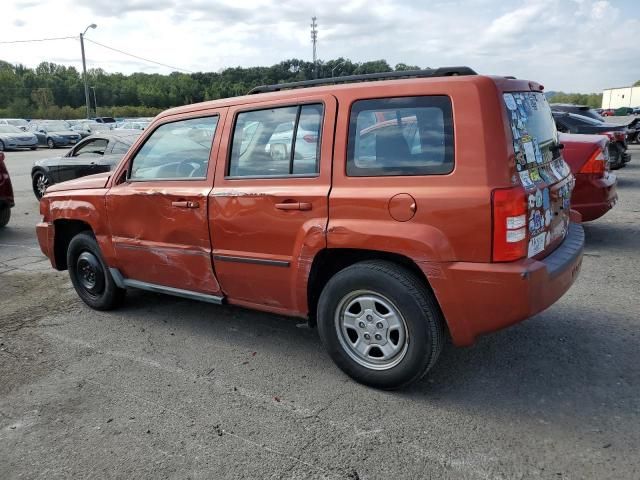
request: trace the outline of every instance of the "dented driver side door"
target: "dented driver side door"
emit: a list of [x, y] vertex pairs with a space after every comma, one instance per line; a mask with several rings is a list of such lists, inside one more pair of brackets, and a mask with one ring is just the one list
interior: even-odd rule
[[212, 268], [211, 243], [207, 218], [209, 193], [212, 189], [217, 155], [226, 109], [216, 109], [198, 113], [198, 117], [179, 116], [162, 120], [128, 158], [127, 170], [107, 193], [106, 200], [108, 217], [118, 268], [125, 279], [208, 294], [217, 294], [221, 290]]

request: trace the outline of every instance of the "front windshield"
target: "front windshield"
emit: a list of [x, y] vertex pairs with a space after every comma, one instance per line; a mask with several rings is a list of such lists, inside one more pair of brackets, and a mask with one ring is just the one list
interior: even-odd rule
[[23, 134], [24, 132], [20, 129], [16, 127], [9, 125], [0, 125], [0, 133], [19, 133]]
[[51, 122], [43, 123], [43, 126], [47, 129], [51, 131], [63, 131], [68, 130], [70, 129], [69, 125], [65, 122], [61, 121], [53, 121], [55, 122]]

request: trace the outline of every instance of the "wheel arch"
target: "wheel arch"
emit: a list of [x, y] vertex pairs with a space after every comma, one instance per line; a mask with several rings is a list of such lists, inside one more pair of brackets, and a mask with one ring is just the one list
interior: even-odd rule
[[309, 274], [307, 286], [307, 299], [309, 323], [314, 327], [316, 323], [316, 312], [319, 298], [322, 290], [332, 276], [353, 264], [368, 260], [382, 260], [391, 262], [402, 266], [412, 273], [433, 293], [433, 289], [424, 273], [418, 266], [413, 259], [404, 255], [392, 252], [375, 250], [340, 248], [326, 248], [319, 251], [315, 256]]
[[73, 237], [82, 232], [89, 232], [94, 234], [92, 227], [87, 223], [81, 220], [63, 219], [58, 219], [53, 222], [55, 227], [54, 248], [55, 265], [57, 270], [65, 270], [68, 268], [67, 261], [67, 251], [70, 243]]

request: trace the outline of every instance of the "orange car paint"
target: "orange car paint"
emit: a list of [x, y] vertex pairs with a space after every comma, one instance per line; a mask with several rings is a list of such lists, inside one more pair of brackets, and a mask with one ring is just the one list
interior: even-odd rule
[[[56, 222], [67, 219], [85, 221], [95, 233], [106, 263], [135, 279], [224, 297], [230, 303], [292, 316], [309, 317], [308, 282], [313, 260], [325, 249], [347, 248], [390, 253], [404, 257], [423, 272], [438, 301], [455, 345], [471, 345], [477, 336], [517, 322], [549, 307], [572, 285], [582, 259], [581, 249], [561, 271], [551, 275], [539, 256], [508, 263], [492, 263], [492, 222], [491, 191], [516, 185], [515, 156], [502, 92], [542, 90], [535, 82], [484, 76], [452, 77], [371, 82], [276, 92], [214, 101], [171, 109], [157, 116], [110, 176], [89, 176], [50, 187], [42, 200], [43, 221], [37, 228], [41, 248], [56, 267], [53, 249]], [[451, 100], [454, 115], [455, 167], [451, 174], [424, 176], [348, 177], [345, 172], [350, 106], [359, 99], [446, 94]], [[322, 103], [324, 107], [319, 175], [314, 177], [294, 178], [233, 179], [225, 176], [235, 116], [241, 110], [302, 104]], [[159, 125], [170, 121], [214, 114], [219, 117], [205, 181], [189, 181], [129, 183], [125, 174], [138, 149]], [[172, 202], [197, 202], [198, 208], [172, 208]]]

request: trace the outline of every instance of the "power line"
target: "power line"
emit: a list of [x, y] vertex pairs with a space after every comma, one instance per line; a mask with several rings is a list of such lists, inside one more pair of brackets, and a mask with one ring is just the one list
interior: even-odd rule
[[176, 67], [159, 62], [152, 60], [139, 56], [114, 48], [100, 43], [85, 37], [85, 40], [92, 43], [113, 51], [144, 61], [162, 66], [175, 70], [184, 71], [184, 72], [193, 73], [193, 72], [189, 70]]
[[22, 40], [4, 41], [0, 41], [0, 44], [10, 44], [21, 43], [40, 42], [57, 40], [70, 39], [77, 39], [77, 37], [75, 36], [68, 36], [64, 37], [58, 37], [48, 38], [34, 39]]

